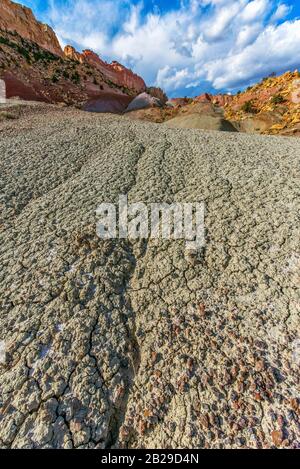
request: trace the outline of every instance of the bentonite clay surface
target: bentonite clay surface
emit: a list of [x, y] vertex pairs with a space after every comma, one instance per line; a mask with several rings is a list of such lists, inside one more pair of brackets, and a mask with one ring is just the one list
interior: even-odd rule
[[[1, 291], [0, 338], [2, 342], [0, 373], [0, 446], [4, 448], [109, 448], [114, 447], [145, 448], [299, 447], [299, 374], [300, 354], [299, 325], [299, 170], [300, 142], [296, 139], [174, 129], [113, 116], [89, 114], [74, 110], [49, 108], [47, 113], [36, 112], [0, 123], [1, 185]], [[102, 241], [96, 235], [96, 209], [100, 202], [117, 202], [119, 194], [128, 194], [130, 202], [206, 202], [206, 246], [196, 263], [186, 256], [184, 241]]]

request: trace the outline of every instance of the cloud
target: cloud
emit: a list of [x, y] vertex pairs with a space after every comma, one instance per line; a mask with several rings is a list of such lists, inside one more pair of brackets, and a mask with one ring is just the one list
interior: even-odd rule
[[73, 41], [78, 47], [95, 49], [102, 56], [120, 61], [142, 75], [149, 84], [155, 84], [164, 88], [167, 92], [192, 88], [202, 83], [209, 84], [217, 90], [234, 90], [271, 72], [280, 72], [284, 68], [296, 68], [300, 63], [300, 20], [283, 21], [290, 12], [290, 6], [276, 0], [182, 0], [177, 8], [160, 11], [158, 7], [146, 11], [143, 1], [117, 0], [66, 0], [62, 9], [59, 0], [52, 0], [48, 15], [54, 28], [64, 43]]
[[289, 14], [292, 9], [292, 7], [288, 5], [284, 4], [279, 4], [276, 10], [272, 16], [270, 20], [272, 22], [276, 22], [284, 18]]
[[253, 0], [247, 4], [243, 10], [240, 17], [242, 21], [248, 22], [255, 21], [265, 15], [271, 7], [270, 1], [268, 0]]
[[114, 28], [126, 21], [126, 15], [124, 16], [128, 4], [128, 0], [98, 0], [94, 1], [88, 0], [65, 0], [62, 4], [60, 0], [49, 0], [49, 6], [47, 15], [58, 36], [64, 44], [72, 42], [83, 48], [89, 48], [104, 51], [108, 48], [108, 44], [115, 31]]
[[272, 26], [268, 26], [257, 38], [255, 42], [238, 53], [230, 55], [222, 60], [218, 59], [206, 64], [206, 76], [216, 89], [229, 88], [235, 88], [241, 84], [245, 84], [252, 80], [265, 75], [272, 71], [294, 68], [300, 63], [299, 51], [300, 43], [300, 21], [282, 23], [279, 27]]
[[172, 68], [167, 66], [158, 71], [157, 78], [157, 85], [163, 87], [164, 87], [165, 82], [168, 82], [168, 86], [173, 89], [178, 89], [184, 86], [189, 87], [189, 85], [186, 85], [186, 80], [190, 81], [191, 78], [189, 70], [187, 68], [185, 69], [177, 70], [176, 68]]

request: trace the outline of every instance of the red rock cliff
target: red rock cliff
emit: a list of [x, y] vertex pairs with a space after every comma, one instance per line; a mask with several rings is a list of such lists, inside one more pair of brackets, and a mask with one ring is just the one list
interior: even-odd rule
[[68, 58], [79, 61], [81, 63], [88, 63], [96, 68], [115, 84], [121, 87], [123, 86], [133, 91], [138, 94], [146, 90], [146, 85], [143, 79], [122, 65], [115, 61], [109, 64], [102, 60], [97, 54], [90, 50], [85, 50], [81, 53], [77, 52], [72, 46], [65, 46], [64, 53]]
[[63, 52], [56, 36], [51, 27], [36, 20], [31, 10], [17, 3], [14, 3], [9, 0], [0, 0], [0, 28], [9, 31], [16, 31], [19, 35], [36, 43], [43, 48], [59, 56], [63, 56]]

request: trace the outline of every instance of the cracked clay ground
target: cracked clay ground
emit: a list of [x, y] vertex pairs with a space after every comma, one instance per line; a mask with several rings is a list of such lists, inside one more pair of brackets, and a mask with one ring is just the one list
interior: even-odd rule
[[[6, 348], [0, 364], [0, 448], [242, 448], [300, 448], [299, 414], [299, 368], [300, 362], [299, 307], [300, 262], [299, 241], [299, 176], [300, 140], [296, 139], [188, 130], [173, 130], [160, 125], [129, 121], [119, 117], [85, 114], [75, 110], [51, 108], [46, 114], [35, 112], [18, 120], [2, 123], [0, 128], [1, 204], [0, 237], [0, 294], [1, 298], [0, 339]], [[193, 263], [185, 256], [184, 241], [102, 241], [96, 235], [96, 209], [100, 202], [117, 202], [120, 194], [128, 194], [129, 202], [206, 202], [206, 247], [198, 263]]]

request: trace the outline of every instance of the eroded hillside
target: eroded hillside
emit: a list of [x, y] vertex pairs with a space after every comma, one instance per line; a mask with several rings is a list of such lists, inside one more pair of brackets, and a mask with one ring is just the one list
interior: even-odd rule
[[[171, 129], [156, 124], [136, 122], [116, 117], [90, 114], [51, 106], [43, 113], [34, 108], [16, 119], [1, 122], [0, 161], [3, 193], [0, 232], [1, 273], [0, 278], [1, 313], [0, 318], [1, 359], [0, 370], [0, 446], [6, 448], [109, 448], [113, 447], [148, 448], [299, 448], [299, 241], [299, 167], [300, 145], [297, 139]], [[101, 240], [96, 233], [96, 207], [102, 202], [116, 203], [120, 194], [127, 194], [130, 202], [205, 202], [206, 246], [195, 259], [187, 257], [184, 240]]]

